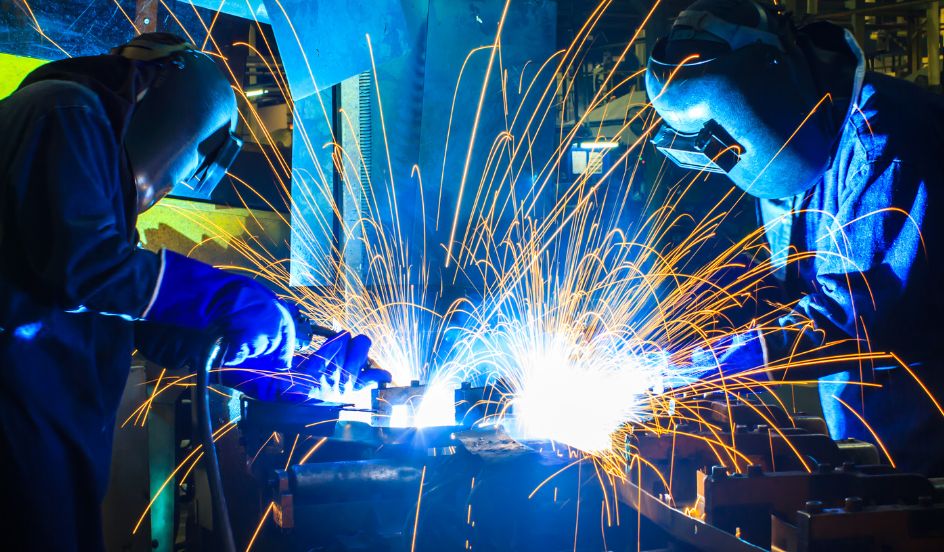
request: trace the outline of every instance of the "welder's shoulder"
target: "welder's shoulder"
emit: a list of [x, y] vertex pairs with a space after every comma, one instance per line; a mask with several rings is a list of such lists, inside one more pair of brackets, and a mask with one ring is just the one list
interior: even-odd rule
[[58, 112], [67, 111], [94, 122], [107, 124], [107, 117], [103, 106], [97, 95], [90, 89], [78, 83], [60, 80], [46, 80], [33, 83], [18, 90], [0, 102], [0, 124], [5, 123], [5, 126], [14, 125], [18, 122], [28, 124], [46, 118]]
[[852, 108], [844, 134], [851, 135], [850, 146], [856, 148], [856, 157], [866, 163], [883, 165], [893, 162], [901, 162], [920, 165], [932, 162], [936, 165], [940, 164], [941, 154], [944, 149], [944, 98], [905, 80], [869, 72], [866, 77], [857, 101]]

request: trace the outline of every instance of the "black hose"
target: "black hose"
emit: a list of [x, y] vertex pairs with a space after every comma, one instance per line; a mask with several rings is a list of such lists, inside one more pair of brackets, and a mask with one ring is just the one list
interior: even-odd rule
[[209, 375], [219, 355], [222, 341], [216, 340], [207, 352], [205, 363], [197, 366], [193, 405], [199, 433], [199, 437], [203, 450], [206, 470], [212, 502], [213, 533], [216, 538], [218, 547], [213, 548], [226, 552], [236, 552], [232, 528], [230, 523], [220, 470], [219, 462], [213, 437], [213, 428], [210, 408], [209, 385]]

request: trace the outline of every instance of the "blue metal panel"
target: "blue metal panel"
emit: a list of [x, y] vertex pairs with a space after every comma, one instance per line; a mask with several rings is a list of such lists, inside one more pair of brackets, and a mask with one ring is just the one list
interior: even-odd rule
[[293, 96], [296, 100], [307, 97], [316, 90], [323, 90], [348, 78], [370, 69], [370, 58], [365, 35], [370, 34], [375, 60], [379, 63], [407, 54], [409, 47], [410, 28], [416, 28], [416, 19], [409, 22], [403, 4], [409, 0], [351, 0], [343, 2], [328, 2], [320, 0], [264, 0], [277, 39], [282, 60]]
[[186, 0], [196, 6], [225, 13], [250, 20], [254, 20], [260, 23], [269, 23], [268, 12], [263, 0]]
[[[456, 207], [459, 211], [459, 239], [472, 215], [472, 207], [491, 146], [501, 132], [510, 131], [517, 141], [530, 140], [537, 171], [550, 154], [556, 129], [554, 110], [549, 111], [542, 134], [535, 136], [536, 124], [525, 134], [525, 125], [531, 117], [522, 116], [512, 128], [511, 120], [519, 107], [527, 115], [553, 101], [553, 92], [537, 105], [551, 74], [545, 74], [523, 107], [521, 94], [554, 49], [556, 37], [556, 1], [528, 0], [510, 3], [502, 38], [501, 62], [496, 55], [482, 102], [474, 146], [469, 157], [467, 182], [460, 201], [459, 190], [490, 53], [488, 49], [477, 52], [468, 62], [453, 110], [453, 92], [465, 59], [473, 49], [493, 44], [505, 2], [501, 0], [458, 2], [454, 0], [355, 2], [325, 8], [325, 3], [285, 0], [283, 13], [274, 0], [265, 0], [299, 115], [293, 155], [293, 201], [304, 204], [294, 216], [292, 271], [294, 284], [326, 283], [307, 269], [328, 259], [329, 249], [311, 244], [316, 239], [328, 244], [331, 238], [330, 179], [332, 169], [329, 154], [312, 156], [301, 150], [300, 132], [303, 127], [313, 134], [313, 124], [329, 137], [325, 114], [312, 111], [314, 104], [305, 103], [311, 93], [371, 68], [364, 33], [371, 34], [386, 132], [382, 132], [378, 102], [372, 98], [372, 164], [370, 170], [380, 221], [389, 237], [399, 223], [403, 242], [414, 262], [439, 270], [443, 267]], [[527, 167], [508, 192], [515, 197], [502, 217], [507, 221], [511, 206], [529, 199], [535, 180], [523, 149], [514, 163], [516, 168]], [[387, 200], [392, 181], [396, 191], [396, 209]], [[323, 183], [315, 182], [312, 162], [320, 166]], [[414, 166], [420, 167], [424, 189], [411, 174]], [[441, 181], [443, 201], [437, 225], [436, 215]], [[467, 284], [459, 283], [454, 294], [463, 294]], [[450, 137], [448, 155], [444, 158], [447, 133]], [[544, 197], [552, 201], [553, 184]], [[508, 85], [503, 96], [502, 78]]]
[[27, 3], [31, 11], [27, 10], [22, 2], [4, 2], [0, 12], [0, 52], [48, 60], [60, 59], [68, 56], [97, 55], [108, 51], [111, 47], [129, 40], [134, 34], [132, 25], [122, 13], [122, 9], [133, 20], [135, 9], [135, 0], [100, 2], [90, 2], [86, 0], [32, 0]]
[[[25, 10], [26, 3], [15, 2], [7, 8], [6, 1], [0, 11], [0, 52], [48, 60], [103, 54], [115, 46], [127, 42], [136, 34], [132, 23], [136, 12], [136, 0], [114, 0], [93, 2], [88, 0], [32, 0], [28, 3], [30, 11]], [[191, 37], [198, 45], [202, 44], [206, 35], [206, 28], [214, 18], [214, 11], [223, 0], [168, 0], [159, 6], [157, 27], [162, 31]], [[246, 0], [226, 0], [226, 5], [245, 4]], [[257, 4], [262, 0], [249, 0]], [[204, 5], [213, 6], [205, 10]]]
[[331, 147], [323, 147], [332, 141], [331, 123], [332, 89], [295, 101], [295, 129], [293, 138], [291, 190], [293, 207], [291, 214], [292, 225], [291, 240], [291, 285], [317, 286], [331, 283], [333, 276], [325, 270], [332, 257], [333, 222], [334, 212], [332, 206], [333, 174], [334, 169], [331, 157]]
[[[529, 117], [520, 118], [513, 129], [510, 124], [523, 99], [519, 92], [519, 81], [525, 86], [534, 78], [538, 67], [554, 52], [556, 39], [556, 2], [543, 0], [511, 1], [501, 37], [500, 61], [495, 57], [483, 99], [464, 189], [460, 196], [460, 186], [476, 118], [476, 114], [489, 61], [490, 49], [479, 50], [469, 58], [457, 94], [449, 128], [453, 96], [463, 62], [474, 48], [493, 45], [505, 2], [498, 0], [467, 2], [432, 0], [430, 10], [420, 150], [420, 164], [428, 198], [436, 198], [442, 181], [442, 205], [438, 226], [428, 217], [436, 243], [448, 245], [455, 213], [459, 210], [456, 239], [461, 239], [471, 215], [474, 200], [492, 144], [501, 132], [510, 130], [517, 144], [523, 140], [535, 140], [531, 147], [539, 168], [549, 158], [554, 132], [555, 111], [551, 111], [540, 136], [533, 136], [538, 124], [532, 125], [530, 137], [523, 133]], [[532, 176], [529, 167], [510, 191], [520, 203], [532, 190]], [[527, 115], [538, 108], [539, 92], [531, 94], [521, 110]], [[508, 112], [506, 116], [502, 92], [503, 69], [506, 73]], [[435, 247], [432, 252], [442, 256], [434, 261], [442, 266], [445, 260], [443, 247]], [[543, 91], [549, 78], [545, 78], [534, 90]], [[449, 133], [448, 153], [444, 151], [447, 129]], [[514, 165], [518, 167], [526, 156], [520, 154]], [[542, 105], [553, 99], [553, 93]]]

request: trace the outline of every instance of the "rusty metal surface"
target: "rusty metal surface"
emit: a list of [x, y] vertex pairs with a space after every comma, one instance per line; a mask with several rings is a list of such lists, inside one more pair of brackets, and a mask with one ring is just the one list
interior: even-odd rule
[[157, 31], [157, 20], [159, 0], [137, 0], [136, 5], [134, 24], [138, 32], [143, 33], [153, 32]]

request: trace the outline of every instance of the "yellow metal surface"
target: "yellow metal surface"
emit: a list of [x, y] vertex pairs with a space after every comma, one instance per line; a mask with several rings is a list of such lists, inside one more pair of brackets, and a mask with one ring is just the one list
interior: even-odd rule
[[0, 53], [0, 99], [6, 97], [16, 89], [25, 76], [37, 67], [45, 63], [46, 60], [8, 54]]
[[162, 201], [139, 217], [138, 228], [142, 244], [148, 249], [155, 251], [165, 248], [190, 256], [217, 266], [221, 265], [253, 268], [253, 264], [248, 259], [247, 250], [255, 251], [268, 260], [287, 259], [289, 255], [288, 244], [290, 228], [278, 213], [222, 206], [185, 200], [168, 198]]

